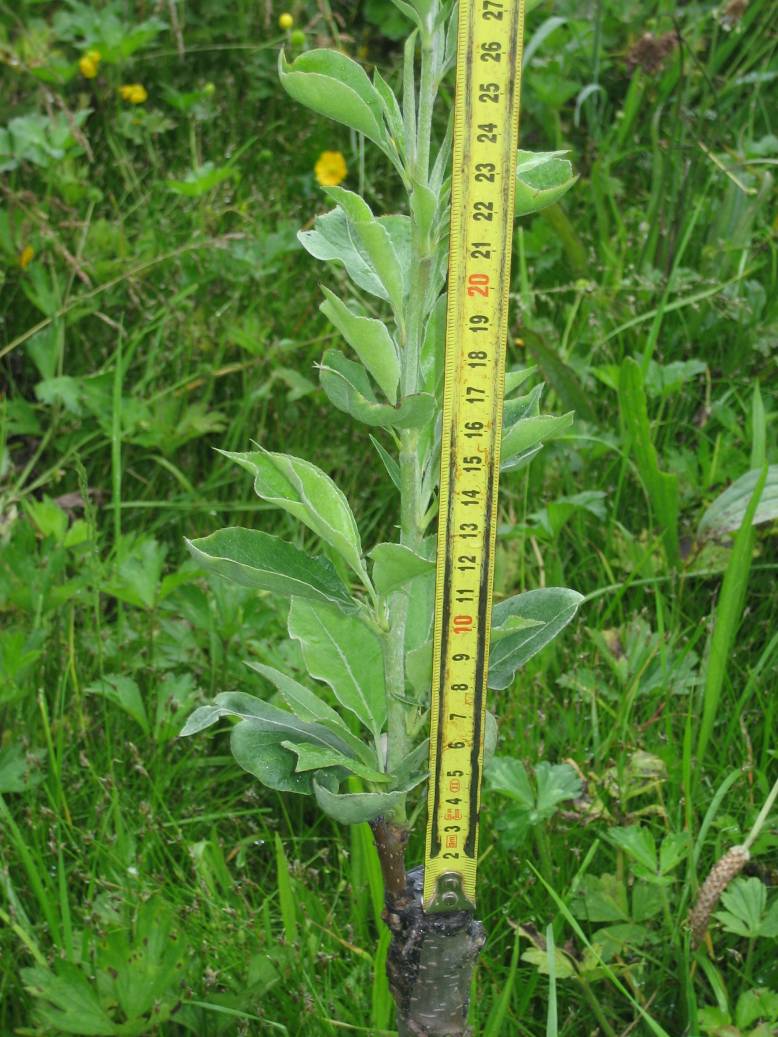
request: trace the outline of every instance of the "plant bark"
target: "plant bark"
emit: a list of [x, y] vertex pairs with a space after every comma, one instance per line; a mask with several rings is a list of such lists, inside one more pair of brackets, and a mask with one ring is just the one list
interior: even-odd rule
[[425, 913], [422, 904], [423, 869], [419, 867], [406, 873], [404, 893], [398, 897], [387, 891], [384, 918], [392, 934], [387, 960], [387, 977], [397, 1008], [398, 1037], [467, 1037], [471, 1032], [467, 1025], [472, 969], [485, 939], [483, 925], [468, 911]]
[[425, 913], [422, 902], [423, 872], [421, 866], [405, 872], [404, 856], [409, 832], [406, 827], [377, 818], [371, 825], [384, 880], [385, 894], [384, 919], [392, 934], [387, 960], [387, 973], [390, 989], [396, 1003], [399, 1037], [466, 1037], [470, 1032], [467, 1025], [470, 986], [473, 966], [485, 939], [482, 923], [475, 921], [470, 911]]

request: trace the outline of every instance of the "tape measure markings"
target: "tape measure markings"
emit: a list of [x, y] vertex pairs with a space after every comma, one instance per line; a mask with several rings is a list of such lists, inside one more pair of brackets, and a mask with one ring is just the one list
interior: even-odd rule
[[460, 0], [451, 203], [451, 220], [436, 586], [430, 745], [430, 779], [424, 874], [424, 902], [426, 910], [446, 910], [463, 904], [460, 896], [437, 897], [440, 879], [459, 875], [463, 897], [474, 906], [494, 555], [513, 220], [524, 0]]

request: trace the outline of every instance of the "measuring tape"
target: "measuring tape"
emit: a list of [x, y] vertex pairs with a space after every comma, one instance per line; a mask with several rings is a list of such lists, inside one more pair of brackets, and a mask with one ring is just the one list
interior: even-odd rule
[[517, 151], [524, 0], [460, 0], [459, 11], [444, 393], [430, 737], [430, 768], [423, 899], [426, 912], [472, 909], [475, 904], [479, 814], [492, 603], [493, 577]]

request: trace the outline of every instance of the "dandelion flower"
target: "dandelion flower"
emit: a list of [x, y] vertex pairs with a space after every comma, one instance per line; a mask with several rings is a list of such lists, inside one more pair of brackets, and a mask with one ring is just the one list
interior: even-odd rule
[[29, 265], [34, 257], [35, 253], [33, 247], [28, 244], [21, 251], [18, 258], [18, 263], [22, 270], [26, 269]]
[[90, 49], [82, 57], [79, 61], [79, 69], [83, 77], [89, 79], [93, 79], [97, 76], [102, 55], [98, 49]]
[[320, 155], [314, 167], [315, 175], [318, 183], [322, 186], [337, 186], [344, 180], [347, 174], [347, 167], [343, 155], [338, 151], [324, 151]]
[[284, 31], [288, 31], [294, 26], [294, 18], [291, 13], [285, 12], [280, 15], [278, 25]]
[[119, 92], [123, 100], [135, 105], [144, 103], [148, 98], [147, 92], [144, 86], [135, 82], [134, 84], [125, 84], [119, 87]]

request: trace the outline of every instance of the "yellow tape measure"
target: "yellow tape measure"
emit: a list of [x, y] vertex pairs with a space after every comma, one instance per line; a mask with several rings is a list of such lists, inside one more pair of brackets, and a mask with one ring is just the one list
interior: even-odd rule
[[444, 401], [443, 414], [430, 744], [430, 775], [423, 892], [425, 911], [446, 911], [475, 906], [478, 831], [489, 648], [512, 239], [524, 12], [524, 0], [460, 0], [454, 135]]

